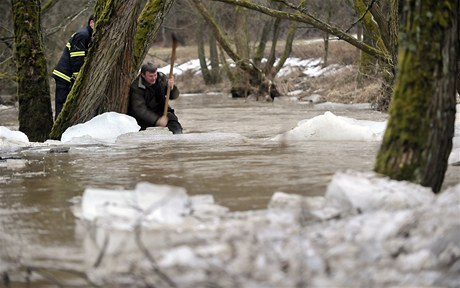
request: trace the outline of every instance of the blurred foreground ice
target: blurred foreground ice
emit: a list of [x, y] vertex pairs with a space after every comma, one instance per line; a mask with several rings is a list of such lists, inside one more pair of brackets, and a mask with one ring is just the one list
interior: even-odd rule
[[266, 210], [233, 212], [215, 203], [210, 195], [188, 196], [183, 188], [140, 183], [134, 191], [117, 191], [86, 189], [81, 204], [76, 206], [76, 214], [81, 220], [78, 232], [84, 235], [87, 264], [93, 281], [102, 285], [140, 285], [166, 287], [165, 278], [179, 287], [201, 287], [203, 282], [215, 287], [460, 287], [460, 184], [447, 190], [436, 196], [427, 188], [407, 182], [398, 182], [369, 173], [347, 171], [337, 173], [329, 185], [324, 197], [309, 197], [275, 192]]

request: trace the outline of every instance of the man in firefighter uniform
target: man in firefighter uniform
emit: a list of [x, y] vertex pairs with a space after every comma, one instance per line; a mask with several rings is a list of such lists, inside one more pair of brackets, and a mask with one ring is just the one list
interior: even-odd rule
[[55, 98], [55, 119], [57, 119], [60, 112], [72, 87], [73, 83], [78, 75], [79, 71], [83, 64], [89, 48], [94, 27], [94, 17], [90, 16], [86, 27], [73, 34], [66, 45], [60, 59], [53, 72], [53, 77], [56, 83]]

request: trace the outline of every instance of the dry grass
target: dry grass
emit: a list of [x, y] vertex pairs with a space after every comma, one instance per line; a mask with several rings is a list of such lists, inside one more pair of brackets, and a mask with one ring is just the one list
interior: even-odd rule
[[[378, 95], [378, 90], [380, 85], [377, 79], [369, 80], [359, 88], [356, 81], [357, 73], [357, 65], [359, 54], [358, 49], [343, 41], [331, 40], [329, 43], [328, 65], [335, 64], [340, 64], [343, 68], [335, 73], [314, 78], [305, 76], [299, 71], [286, 77], [277, 78], [275, 81], [282, 95], [289, 95], [289, 92], [296, 91], [296, 96], [301, 99], [314, 94], [320, 94], [322, 101], [326, 101], [342, 103], [353, 103], [372, 102]], [[221, 83], [217, 85], [207, 86], [200, 75], [194, 75], [191, 73], [186, 73], [176, 78], [176, 82], [183, 93], [230, 92], [230, 83], [227, 78]], [[304, 40], [300, 40], [295, 42], [291, 56], [303, 59], [316, 58], [323, 58], [324, 54], [324, 46], [322, 41], [308, 42]], [[154, 62], [161, 66], [169, 64], [171, 53], [171, 47], [153, 47], [149, 52], [146, 59]], [[177, 58], [175, 63], [180, 64], [197, 58], [197, 50], [196, 46], [179, 46], [176, 51]]]

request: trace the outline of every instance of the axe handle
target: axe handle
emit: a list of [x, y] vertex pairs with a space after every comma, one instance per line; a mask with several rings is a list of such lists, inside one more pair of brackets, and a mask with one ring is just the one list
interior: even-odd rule
[[169, 83], [169, 79], [173, 78], [173, 69], [176, 56], [177, 39], [176, 38], [173, 33], [172, 40], [172, 53], [171, 57], [170, 70], [167, 87], [167, 91], [165, 101], [164, 111], [163, 116], [167, 116], [168, 109], [169, 105], [169, 101], [171, 90]]

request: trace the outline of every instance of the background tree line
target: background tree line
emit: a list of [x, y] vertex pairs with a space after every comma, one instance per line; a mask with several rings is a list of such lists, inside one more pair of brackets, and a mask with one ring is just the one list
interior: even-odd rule
[[[86, 121], [97, 115], [107, 111], [125, 112], [127, 107], [127, 93], [130, 82], [155, 38], [167, 39], [165, 30], [181, 31], [183, 35], [195, 35], [208, 84], [220, 80], [222, 66], [232, 83], [232, 94], [243, 97], [250, 93], [262, 96], [267, 99], [277, 96], [277, 90], [273, 80], [282, 62], [289, 54], [293, 40], [305, 35], [297, 34], [304, 27], [312, 28], [325, 38], [325, 44], [330, 36], [344, 40], [362, 51], [359, 66], [362, 79], [371, 74], [380, 75], [383, 83], [376, 109], [386, 110], [390, 107], [390, 119], [383, 143], [377, 158], [376, 170], [397, 179], [406, 179], [431, 187], [438, 192], [447, 166], [447, 159], [451, 149], [454, 128], [456, 80], [458, 73], [458, 29], [459, 1], [376, 0], [323, 1], [303, 0], [293, 1], [203, 0], [173, 1], [89, 1], [85, 3], [94, 10], [79, 7], [74, 14], [58, 20], [66, 23], [87, 11], [96, 14], [96, 30], [91, 50], [81, 74], [86, 76], [78, 78], [58, 119], [53, 125], [51, 116], [49, 85], [42, 80], [47, 78], [46, 66], [43, 61], [53, 48], [42, 50], [41, 42], [52, 29], [47, 30], [43, 23], [53, 23], [41, 20], [48, 11], [58, 11], [58, 5], [68, 1], [13, 1], [11, 5], [14, 25], [15, 57], [9, 57], [8, 50], [13, 51], [10, 26], [2, 24], [2, 42], [7, 51], [2, 53], [1, 66], [10, 67], [15, 62], [17, 73], [2, 72], [3, 81], [16, 80], [18, 84], [20, 130], [25, 132], [32, 140], [46, 140], [52, 124], [51, 138], [59, 138], [67, 127]], [[203, 41], [208, 41], [211, 48], [211, 69], [207, 69]], [[283, 53], [277, 52], [275, 42], [284, 39]], [[226, 64], [229, 57], [236, 65], [231, 71]], [[186, 33], [193, 25], [198, 33]], [[354, 37], [351, 33], [358, 33], [361, 37]], [[268, 60], [262, 63], [262, 57]]]

